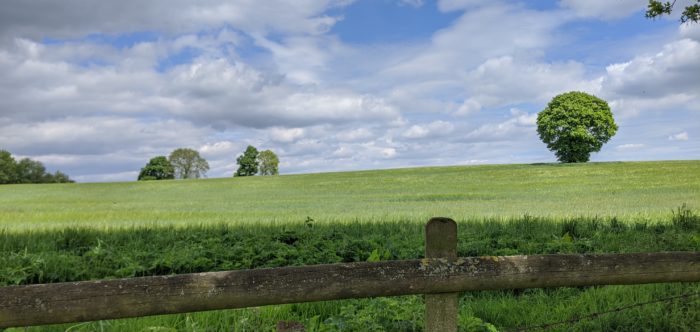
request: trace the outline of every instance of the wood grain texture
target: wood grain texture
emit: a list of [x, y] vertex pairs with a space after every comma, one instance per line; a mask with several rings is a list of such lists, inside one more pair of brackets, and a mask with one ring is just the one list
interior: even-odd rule
[[548, 255], [465, 257], [453, 260], [431, 259], [355, 263], [216, 272], [94, 281], [0, 287], [0, 327], [12, 327], [109, 319], [288, 303], [384, 296], [444, 293], [483, 290], [569, 286], [637, 284], [665, 282], [700, 282], [700, 252], [670, 252], [663, 253], [606, 254], [592, 255]]
[[[425, 330], [428, 332], [458, 332], [458, 315], [459, 293], [444, 293], [442, 294], [425, 294]], [[447, 218], [433, 218], [426, 224], [425, 231], [425, 258], [443, 258], [449, 261], [457, 260], [457, 226], [454, 220]]]

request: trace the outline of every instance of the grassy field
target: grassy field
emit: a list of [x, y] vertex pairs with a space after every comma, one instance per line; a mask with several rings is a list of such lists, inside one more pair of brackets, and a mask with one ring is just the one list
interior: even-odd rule
[[[700, 161], [677, 161], [673, 162], [599, 163], [572, 165], [499, 165], [427, 168], [226, 179], [129, 183], [0, 186], [0, 286], [11, 285], [236, 269], [362, 261], [370, 259], [407, 259], [423, 257], [423, 224], [431, 216], [449, 216], [459, 221], [459, 256], [599, 252], [700, 251]], [[30, 331], [273, 331], [278, 320], [300, 320], [311, 331], [421, 331], [423, 301], [421, 296], [322, 302], [30, 328]], [[520, 326], [541, 324], [675, 295], [700, 292], [700, 284], [694, 283], [464, 293], [461, 298], [460, 323], [461, 330], [513, 329]], [[658, 303], [554, 328], [558, 331], [620, 330], [695, 331], [700, 324], [700, 296], [690, 299]]]
[[0, 185], [0, 227], [9, 230], [31, 230], [72, 226], [95, 227], [117, 227], [222, 223], [303, 222], [308, 216], [319, 222], [390, 221], [409, 220], [423, 222], [432, 216], [447, 216], [457, 220], [470, 220], [488, 217], [516, 217], [526, 215], [556, 217], [587, 216], [616, 217], [621, 220], [651, 220], [669, 217], [672, 210], [684, 203], [700, 205], [700, 161], [673, 161], [665, 162], [461, 166], [373, 171], [178, 181], [41, 185]]

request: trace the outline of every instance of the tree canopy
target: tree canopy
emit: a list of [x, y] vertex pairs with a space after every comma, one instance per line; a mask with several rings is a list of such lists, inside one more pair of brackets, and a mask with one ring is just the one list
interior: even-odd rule
[[168, 159], [174, 170], [174, 176], [179, 179], [187, 179], [205, 177], [206, 173], [209, 169], [209, 166], [206, 160], [200, 156], [198, 152], [192, 149], [186, 148], [178, 148], [171, 153]]
[[59, 171], [52, 173], [47, 172], [45, 166], [40, 162], [28, 158], [24, 158], [17, 162], [11, 154], [11, 153], [5, 150], [0, 150], [0, 184], [12, 184], [35, 183], [67, 183], [74, 182], [65, 174]]
[[158, 156], [151, 159], [145, 167], [141, 169], [138, 178], [139, 181], [148, 180], [154, 180], [175, 179], [175, 172], [174, 168], [168, 159], [164, 156]]
[[277, 156], [273, 151], [269, 150], [265, 150], [260, 152], [258, 156], [259, 168], [259, 174], [264, 176], [267, 175], [276, 175], [280, 172], [278, 170], [279, 160]]
[[258, 156], [259, 152], [254, 146], [249, 145], [243, 154], [237, 158], [237, 163], [239, 167], [233, 176], [252, 176], [258, 174]]
[[601, 148], [616, 132], [618, 128], [614, 121], [610, 108], [605, 101], [594, 96], [581, 92], [568, 92], [554, 97], [543, 111], [537, 114], [537, 131], [541, 139], [551, 151], [554, 151], [559, 161], [566, 163], [579, 162], [588, 162], [591, 152], [598, 152]]
[[[669, 15], [672, 13], [674, 5], [676, 4], [676, 0], [672, 2], [665, 2], [654, 0], [649, 0], [645, 16], [651, 19], [659, 17], [665, 15]], [[681, 24], [689, 21], [696, 23], [700, 22], [700, 0], [695, 0], [696, 4], [689, 5], [684, 8], [680, 18]]]

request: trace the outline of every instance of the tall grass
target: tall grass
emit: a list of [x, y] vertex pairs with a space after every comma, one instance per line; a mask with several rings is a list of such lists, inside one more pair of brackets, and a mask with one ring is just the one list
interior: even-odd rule
[[[5, 232], [0, 235], [0, 285], [54, 282], [222, 270], [362, 261], [368, 260], [373, 252], [381, 252], [384, 259], [411, 259], [423, 257], [423, 224], [411, 220], [388, 223], [317, 224], [310, 220], [304, 223], [271, 225], [229, 224], [170, 227], [155, 229], [145, 227], [106, 231], [89, 228], [70, 228], [57, 231]], [[614, 218], [537, 218], [529, 216], [518, 218], [463, 221], [458, 224], [458, 252], [460, 256], [479, 255], [666, 251], [700, 251], [700, 217], [690, 210], [691, 222], [621, 223]], [[420, 296], [324, 302], [142, 318], [35, 328], [48, 331], [77, 330], [137, 331], [142, 330], [271, 331], [280, 320], [299, 321], [311, 329], [356, 331], [395, 330], [417, 331], [422, 329], [423, 302]], [[510, 328], [578, 317], [590, 313], [660, 297], [700, 291], [700, 285], [690, 283], [616, 287], [588, 287], [517, 291], [475, 292], [462, 294], [460, 315], [462, 326]], [[693, 330], [700, 322], [700, 302], [679, 302], [647, 306], [566, 327], [560, 330], [606, 330], [620, 328], [631, 330]]]

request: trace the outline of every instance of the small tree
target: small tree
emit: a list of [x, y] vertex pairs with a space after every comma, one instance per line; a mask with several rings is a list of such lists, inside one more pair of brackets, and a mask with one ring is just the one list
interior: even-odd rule
[[46, 175], [51, 173], [46, 173], [46, 170], [44, 166], [41, 162], [32, 160], [28, 158], [24, 158], [19, 161], [16, 166], [17, 182], [20, 183], [50, 183], [54, 181], [46, 181]]
[[0, 184], [5, 184], [16, 183], [17, 177], [17, 170], [16, 172], [17, 165], [15, 160], [12, 156], [11, 153], [5, 150], [0, 150]]
[[164, 156], [158, 156], [151, 159], [145, 167], [141, 169], [138, 178], [139, 181], [149, 180], [153, 180], [174, 179], [175, 172], [173, 167], [169, 160]]
[[254, 147], [249, 145], [243, 154], [237, 158], [237, 163], [239, 166], [238, 170], [235, 172], [234, 176], [252, 176], [258, 173], [258, 150]]
[[59, 171], [54, 172], [56, 173], [46, 173], [42, 178], [43, 183], [73, 183], [74, 181], [70, 179], [68, 175]]
[[65, 174], [57, 171], [55, 174], [48, 173], [42, 163], [28, 158], [23, 158], [17, 163], [9, 151], [0, 150], [0, 184], [13, 184], [36, 183], [55, 183], [74, 182]]
[[577, 162], [588, 162], [591, 152], [598, 152], [601, 148], [616, 132], [618, 128], [614, 121], [612, 113], [606, 101], [582, 92], [568, 92], [554, 97], [543, 111], [538, 114], [537, 121], [537, 130], [540, 138], [547, 146], [549, 150], [554, 151], [559, 161], [566, 163]]
[[168, 159], [174, 170], [174, 174], [176, 178], [181, 179], [199, 178], [206, 176], [206, 172], [209, 170], [209, 166], [206, 160], [200, 156], [198, 152], [192, 149], [186, 148], [180, 148], [173, 151], [170, 155]]
[[264, 176], [265, 175], [276, 175], [279, 173], [278, 170], [279, 160], [277, 156], [273, 151], [269, 150], [265, 150], [260, 152], [258, 156], [259, 170], [259, 174]]

